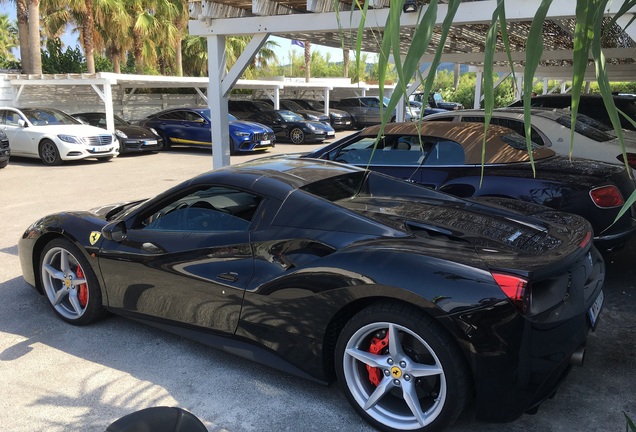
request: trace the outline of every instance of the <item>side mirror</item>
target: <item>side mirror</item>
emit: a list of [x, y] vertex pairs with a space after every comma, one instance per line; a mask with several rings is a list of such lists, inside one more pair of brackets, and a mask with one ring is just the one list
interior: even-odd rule
[[104, 237], [109, 240], [117, 242], [121, 242], [127, 238], [125, 223], [122, 221], [118, 221], [120, 222], [115, 222], [108, 224], [102, 228], [101, 232]]
[[20, 118], [18, 121], [18, 125], [23, 128], [27, 126], [27, 124], [25, 120]]

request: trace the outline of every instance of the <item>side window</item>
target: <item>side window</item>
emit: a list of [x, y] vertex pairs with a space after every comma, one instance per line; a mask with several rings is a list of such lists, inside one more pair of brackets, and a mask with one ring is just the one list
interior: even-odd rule
[[183, 114], [186, 120], [191, 122], [204, 123], [206, 122], [204, 118], [200, 115], [197, 113], [188, 111], [184, 111]]
[[261, 197], [236, 189], [218, 186], [210, 186], [190, 191], [187, 195], [178, 197], [165, 204], [148, 215], [143, 216], [138, 227], [144, 230], [173, 231], [222, 232], [235, 231], [247, 231], [254, 215], [261, 201]]
[[4, 110], [0, 110], [0, 125], [1, 125], [5, 124], [6, 119], [7, 111]]
[[158, 117], [159, 119], [164, 120], [173, 120], [171, 121], [178, 120], [184, 120], [184, 117], [182, 112], [178, 111], [171, 111], [173, 112], [166, 113], [159, 116]]
[[337, 154], [333, 155], [332, 159], [336, 161], [359, 165], [370, 163], [374, 165], [399, 166], [417, 165], [423, 160], [424, 152], [417, 136], [405, 136], [401, 137], [389, 136], [380, 139], [376, 144], [376, 137], [365, 137], [342, 148]]
[[423, 165], [463, 165], [465, 162], [465, 155], [463, 147], [454, 141], [440, 141], [433, 147]]

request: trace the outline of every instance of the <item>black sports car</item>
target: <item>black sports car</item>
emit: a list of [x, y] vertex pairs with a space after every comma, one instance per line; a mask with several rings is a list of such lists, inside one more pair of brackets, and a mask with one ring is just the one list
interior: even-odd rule
[[[163, 140], [156, 131], [152, 128], [134, 125], [117, 116], [114, 116], [115, 135], [119, 142], [120, 147], [119, 152], [120, 154], [136, 152], [149, 152], [161, 150], [163, 147]], [[98, 127], [106, 128], [106, 114], [98, 112], [86, 112], [73, 114], [71, 115], [87, 124]]]
[[581, 364], [587, 332], [596, 326], [603, 299], [604, 262], [592, 243], [591, 226], [583, 218], [528, 203], [507, 199], [464, 200], [377, 173], [326, 161], [273, 158], [223, 168], [197, 177], [148, 200], [51, 215], [32, 223], [19, 241], [19, 255], [25, 280], [47, 297], [58, 317], [77, 326], [97, 321], [109, 310], [319, 382], [328, 383], [337, 378], [353, 407], [370, 423], [384, 430], [439, 430], [457, 418], [473, 396], [479, 418], [500, 421], [513, 420], [551, 396], [574, 362]]
[[270, 110], [255, 113], [247, 117], [246, 120], [261, 123], [268, 126], [274, 130], [277, 140], [290, 142], [294, 144], [301, 144], [309, 142], [322, 142], [327, 139], [331, 139], [335, 137], [335, 130], [328, 124], [317, 121], [304, 120], [301, 116], [291, 111], [285, 110]]
[[[352, 127], [352, 119], [350, 114], [346, 111], [329, 108], [329, 120], [332, 127], [336, 130], [344, 130]], [[298, 98], [294, 99], [288, 99], [307, 109], [320, 112], [324, 112], [324, 105], [321, 101], [310, 99], [301, 99]]]
[[494, 196], [523, 200], [583, 216], [593, 225], [595, 244], [601, 249], [611, 249], [623, 245], [636, 230], [636, 203], [615, 223], [616, 218], [623, 205], [636, 188], [636, 184], [624, 166], [583, 159], [556, 156], [552, 150], [535, 145], [533, 149], [534, 171], [527, 150], [525, 138], [504, 127], [492, 125], [488, 129], [482, 181], [482, 149], [484, 141], [484, 124], [458, 122], [431, 121], [422, 123], [399, 123], [387, 125], [381, 138], [377, 140], [379, 126], [371, 127], [307, 154], [303, 157], [326, 159], [369, 168], [461, 197]]

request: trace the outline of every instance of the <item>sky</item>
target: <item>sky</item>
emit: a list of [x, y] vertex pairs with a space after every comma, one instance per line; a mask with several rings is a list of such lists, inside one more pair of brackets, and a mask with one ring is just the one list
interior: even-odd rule
[[[275, 36], [271, 36], [270, 40], [275, 41], [280, 46], [273, 48], [281, 64], [289, 64], [290, 52], [297, 54], [304, 54], [304, 49], [296, 45], [292, 45], [291, 40], [282, 38]], [[316, 45], [312, 45], [312, 51], [318, 51], [324, 56], [329, 53], [331, 62], [341, 62], [343, 59], [342, 49], [338, 48], [333, 48]], [[17, 16], [14, 3], [0, 3], [0, 14], [8, 15], [10, 20], [15, 21]], [[61, 38], [64, 46], [74, 47], [79, 45], [78, 34], [72, 34], [69, 29]], [[19, 51], [14, 48], [14, 55], [19, 58]]]

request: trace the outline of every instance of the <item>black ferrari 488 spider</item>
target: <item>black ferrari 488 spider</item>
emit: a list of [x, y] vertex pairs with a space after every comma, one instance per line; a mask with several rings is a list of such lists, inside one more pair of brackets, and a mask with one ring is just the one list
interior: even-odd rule
[[495, 198], [465, 200], [374, 172], [323, 160], [271, 158], [208, 172], [148, 200], [49, 215], [30, 225], [18, 243], [24, 279], [48, 298], [57, 316], [74, 325], [90, 324], [109, 312], [137, 319], [324, 384], [338, 380], [351, 405], [371, 424], [383, 430], [439, 431], [456, 419], [473, 398], [478, 418], [509, 422], [553, 395], [573, 364], [582, 362], [587, 332], [595, 328], [603, 300], [604, 262], [593, 245], [590, 224], [580, 217], [525, 202]]

